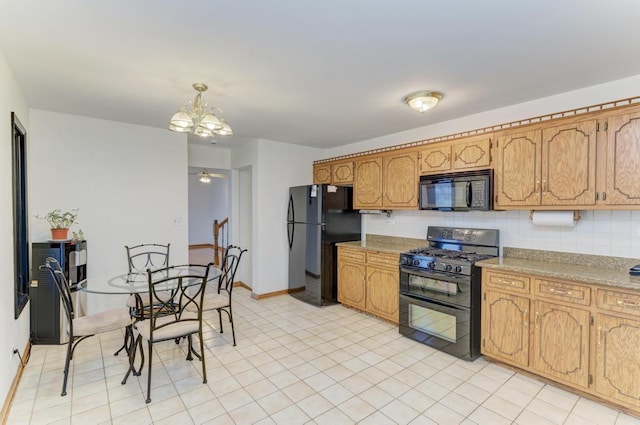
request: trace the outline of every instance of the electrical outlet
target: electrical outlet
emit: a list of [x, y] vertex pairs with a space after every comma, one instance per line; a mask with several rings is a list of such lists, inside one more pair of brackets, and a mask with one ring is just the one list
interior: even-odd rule
[[177, 217], [173, 219], [173, 225], [174, 227], [178, 227], [182, 226], [182, 219], [179, 217]]

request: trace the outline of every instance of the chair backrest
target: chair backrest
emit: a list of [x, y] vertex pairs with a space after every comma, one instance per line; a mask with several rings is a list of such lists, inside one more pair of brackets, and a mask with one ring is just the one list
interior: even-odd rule
[[[146, 315], [150, 321], [151, 336], [153, 340], [153, 331], [176, 323], [196, 320], [202, 322], [202, 303], [208, 277], [210, 265], [184, 265], [182, 266], [174, 266], [153, 270], [147, 270], [150, 301]], [[159, 317], [173, 316], [173, 320], [164, 319], [158, 323], [156, 322]], [[197, 311], [197, 318], [193, 318], [192, 314], [182, 316], [189, 309], [191, 313]]]
[[136, 272], [145, 272], [149, 269], [155, 270], [165, 268], [169, 266], [169, 259], [170, 243], [165, 245], [159, 244], [142, 244], [130, 247], [125, 245], [125, 247], [127, 254], [129, 273]]
[[218, 294], [223, 289], [230, 293], [231, 293], [236, 273], [242, 256], [248, 249], [243, 249], [238, 246], [228, 246], [220, 268], [221, 270], [221, 274], [219, 279]]
[[58, 289], [68, 323], [70, 335], [73, 335], [72, 327], [74, 315], [74, 309], [70, 287], [62, 269], [58, 261], [52, 257], [47, 257], [44, 264], [39, 266], [40, 270], [45, 270], [49, 271]]

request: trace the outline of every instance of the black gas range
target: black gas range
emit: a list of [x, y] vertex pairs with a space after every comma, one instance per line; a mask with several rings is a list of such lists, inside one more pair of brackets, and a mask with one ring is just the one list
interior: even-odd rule
[[481, 273], [475, 262], [499, 255], [499, 231], [490, 229], [455, 228], [429, 226], [427, 233], [428, 246], [406, 252], [400, 255], [400, 294], [399, 308], [400, 332], [406, 336], [467, 360], [472, 360], [480, 356], [480, 335]]

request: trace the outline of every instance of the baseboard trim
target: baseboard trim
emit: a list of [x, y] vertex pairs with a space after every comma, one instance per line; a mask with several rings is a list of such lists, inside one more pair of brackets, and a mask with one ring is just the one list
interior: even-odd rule
[[235, 281], [233, 286], [236, 287], [242, 287], [251, 291], [253, 289], [242, 281]]
[[215, 245], [211, 244], [196, 244], [194, 245], [189, 245], [189, 249], [196, 249], [205, 248], [209, 248], [213, 249]]
[[20, 381], [26, 364], [29, 360], [31, 347], [31, 343], [29, 340], [23, 352], [24, 354], [22, 359], [24, 363], [20, 362], [15, 376], [9, 390], [1, 411], [0, 412], [0, 424], [6, 424], [7, 422], [11, 407], [13, 401]]
[[289, 289], [284, 289], [286, 290], [282, 290], [268, 293], [261, 294], [257, 294], [253, 292], [251, 294], [251, 298], [258, 300], [271, 297], [287, 294], [290, 292]]

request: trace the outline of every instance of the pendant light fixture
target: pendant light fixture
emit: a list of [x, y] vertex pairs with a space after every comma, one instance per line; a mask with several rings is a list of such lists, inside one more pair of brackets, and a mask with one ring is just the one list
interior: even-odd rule
[[413, 109], [419, 112], [423, 113], [436, 106], [437, 103], [442, 99], [443, 95], [439, 92], [419, 91], [410, 94], [404, 97], [403, 102]]
[[207, 103], [203, 103], [202, 98], [202, 93], [208, 89], [208, 85], [201, 83], [194, 83], [193, 88], [198, 92], [193, 101], [186, 102], [171, 118], [169, 124], [169, 130], [182, 133], [192, 133], [201, 137], [211, 137], [215, 135], [220, 135], [229, 136], [234, 134], [230, 126], [226, 121], [222, 110], [218, 107], [209, 107]]

